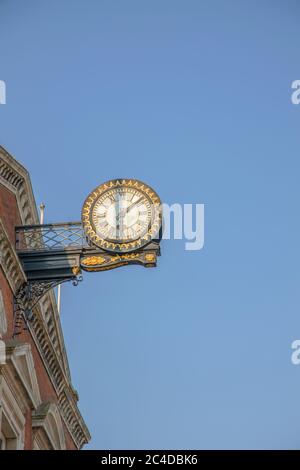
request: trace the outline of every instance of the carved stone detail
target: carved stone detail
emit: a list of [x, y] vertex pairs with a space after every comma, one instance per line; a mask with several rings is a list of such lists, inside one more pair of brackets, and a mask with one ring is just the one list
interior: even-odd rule
[[18, 257], [13, 247], [1, 220], [0, 218], [0, 265], [3, 271], [14, 294], [15, 294], [24, 282], [26, 282], [26, 277]]
[[[51, 289], [34, 307], [33, 321], [28, 324], [28, 328], [36, 345], [52, 383], [56, 391], [59, 403], [59, 409], [63, 419], [77, 448], [81, 447], [90, 440], [90, 434], [78, 409], [76, 395], [72, 387], [61, 327], [54, 294]], [[39, 224], [37, 211], [28, 172], [0, 146], [0, 183], [15, 194], [21, 218], [23, 225]], [[14, 296], [27, 281], [26, 277], [18, 257], [9, 239], [2, 222], [0, 221], [0, 265], [7, 279]]]

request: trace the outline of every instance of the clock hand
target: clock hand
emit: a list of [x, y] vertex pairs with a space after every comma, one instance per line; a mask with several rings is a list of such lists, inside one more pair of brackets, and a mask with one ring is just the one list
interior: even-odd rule
[[143, 200], [143, 196], [142, 195], [139, 199], [126, 208], [121, 209], [119, 213], [117, 214], [116, 219], [117, 220], [121, 219], [120, 218], [120, 217], [122, 218], [127, 214], [129, 213], [131, 209], [135, 207], [139, 202]]
[[143, 200], [143, 196], [142, 195], [139, 199], [126, 208], [126, 213], [127, 213], [134, 207], [142, 200]]

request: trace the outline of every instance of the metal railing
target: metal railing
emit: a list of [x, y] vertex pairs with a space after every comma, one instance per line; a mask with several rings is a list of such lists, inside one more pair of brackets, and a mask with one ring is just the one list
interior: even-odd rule
[[72, 249], [87, 247], [89, 246], [86, 239], [81, 222], [71, 222], [67, 223], [62, 223], [38, 225], [16, 226], [16, 248], [17, 252], [35, 251], [63, 250], [67, 248], [74, 248]]

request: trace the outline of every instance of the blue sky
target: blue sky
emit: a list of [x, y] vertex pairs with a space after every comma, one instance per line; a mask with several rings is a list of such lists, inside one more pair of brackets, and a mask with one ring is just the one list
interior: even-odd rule
[[291, 103], [291, 82], [299, 78], [300, 4], [296, 0], [282, 1], [161, 0], [17, 1], [0, 0], [0, 79], [7, 83], [7, 104], [0, 106], [0, 143], [30, 171], [37, 202], [46, 202], [46, 222], [79, 220], [82, 203], [92, 188], [113, 177], [139, 178], [154, 187], [165, 203], [205, 203], [205, 247], [199, 252], [185, 252], [184, 241], [163, 241], [158, 269], [131, 267], [85, 276], [80, 287], [62, 286], [62, 321], [74, 385], [80, 394], [80, 408], [93, 437], [88, 449], [161, 449], [300, 448], [300, 367], [291, 364], [291, 342], [300, 338], [300, 300], [299, 141], [300, 107]]

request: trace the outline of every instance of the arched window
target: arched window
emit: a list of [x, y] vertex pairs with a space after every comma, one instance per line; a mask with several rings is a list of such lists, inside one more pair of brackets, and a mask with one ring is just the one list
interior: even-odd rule
[[10, 390], [4, 378], [2, 376], [0, 385], [1, 391], [1, 398], [0, 421], [0, 442], [2, 450], [20, 450], [24, 448], [24, 438], [25, 418], [18, 404]]
[[34, 432], [34, 449], [39, 450], [43, 449], [64, 450], [66, 447], [63, 425], [57, 405], [54, 403], [46, 402], [48, 403], [43, 403], [33, 412], [32, 419], [32, 424]]

